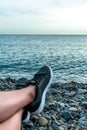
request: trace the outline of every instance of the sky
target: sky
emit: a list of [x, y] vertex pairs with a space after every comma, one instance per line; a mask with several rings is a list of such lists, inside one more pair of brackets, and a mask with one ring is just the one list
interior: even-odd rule
[[3, 34], [87, 34], [87, 0], [0, 0], [0, 33]]

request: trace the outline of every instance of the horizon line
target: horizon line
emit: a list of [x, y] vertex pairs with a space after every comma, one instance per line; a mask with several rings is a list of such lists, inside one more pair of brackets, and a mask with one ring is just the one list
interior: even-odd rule
[[85, 34], [81, 33], [82, 34], [78, 33], [75, 34], [71, 33], [73, 34], [69, 33], [65, 33], [67, 34], [63, 33], [57, 33], [59, 34], [54, 33], [56, 34], [52, 33], [54, 34], [46, 33], [0, 33], [0, 35], [87, 35], [87, 34], [83, 33]]

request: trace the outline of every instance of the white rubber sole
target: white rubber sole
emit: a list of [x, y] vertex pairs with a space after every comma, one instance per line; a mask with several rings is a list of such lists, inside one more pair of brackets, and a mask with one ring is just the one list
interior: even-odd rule
[[30, 116], [30, 111], [29, 113], [28, 111], [27, 116], [23, 121], [25, 123], [29, 122]]
[[50, 87], [52, 81], [53, 75], [52, 69], [49, 67], [51, 73], [51, 77], [49, 82], [43, 93], [40, 106], [39, 107], [36, 111], [31, 114], [33, 114], [37, 115], [37, 114], [41, 113], [44, 107], [46, 95], [47, 92], [49, 87]]

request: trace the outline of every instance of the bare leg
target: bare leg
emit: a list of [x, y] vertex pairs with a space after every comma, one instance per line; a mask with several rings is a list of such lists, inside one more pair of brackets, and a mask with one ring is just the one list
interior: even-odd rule
[[2, 122], [6, 120], [16, 113], [18, 111], [28, 104], [32, 102], [34, 99], [36, 91], [36, 86], [29, 86], [29, 87], [19, 90], [10, 91], [4, 92], [0, 92], [0, 122]]
[[0, 123], [0, 130], [20, 130], [21, 128], [21, 121], [23, 110], [22, 108], [21, 110], [16, 113], [10, 118], [2, 123]]

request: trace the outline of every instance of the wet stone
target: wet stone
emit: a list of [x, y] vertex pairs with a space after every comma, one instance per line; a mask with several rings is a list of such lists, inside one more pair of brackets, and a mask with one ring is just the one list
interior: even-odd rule
[[76, 95], [76, 92], [71, 92], [67, 94], [69, 97], [72, 97]]
[[69, 112], [66, 112], [62, 113], [61, 117], [65, 119], [67, 121], [71, 119], [71, 114]]
[[80, 104], [87, 109], [87, 102], [85, 101], [84, 101]]
[[59, 126], [58, 128], [59, 130], [63, 130], [65, 129], [61, 126]]
[[77, 112], [78, 110], [78, 109], [74, 107], [70, 107], [69, 110], [69, 111], [73, 112]]
[[[74, 81], [67, 83], [61, 83], [55, 82], [57, 83], [52, 83], [51, 87], [50, 87], [48, 92], [47, 92], [45, 105], [44, 109], [42, 113], [38, 115], [32, 115], [29, 122], [26, 124], [22, 123], [22, 130], [60, 130], [87, 130], [87, 84], [72, 82]], [[0, 79], [0, 90], [3, 91], [14, 90], [15, 88], [15, 84], [16, 80], [11, 78], [2, 78], [4, 79]], [[40, 121], [42, 120], [42, 122]], [[41, 125], [40, 123], [41, 122]]]
[[53, 103], [51, 102], [53, 102], [53, 97], [51, 96], [48, 97], [49, 102]]
[[84, 94], [87, 93], [87, 90], [85, 89], [78, 89], [78, 93], [80, 94]]
[[48, 124], [48, 120], [47, 119], [43, 117], [39, 117], [38, 120], [39, 125], [42, 126], [46, 126]]

